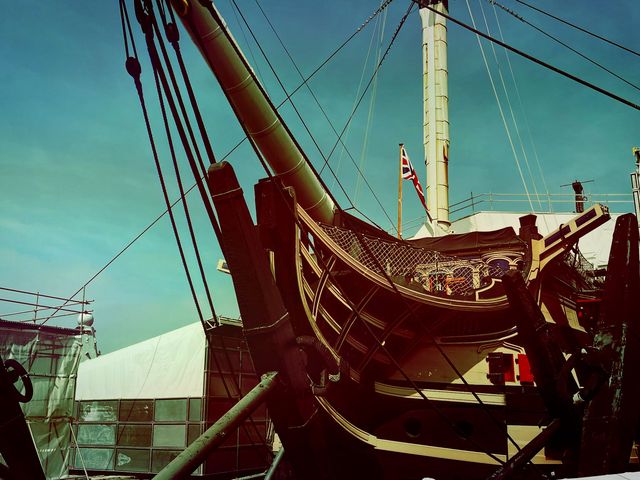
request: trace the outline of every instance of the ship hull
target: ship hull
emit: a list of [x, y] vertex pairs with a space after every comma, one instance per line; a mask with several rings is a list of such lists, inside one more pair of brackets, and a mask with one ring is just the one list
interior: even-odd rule
[[[383, 267], [373, 249], [397, 248], [405, 259], [407, 246], [386, 238], [378, 239], [340, 227], [318, 225], [296, 207], [293, 197], [284, 198], [264, 182], [257, 187], [259, 231], [270, 256], [273, 273], [297, 335], [317, 339], [340, 367], [338, 375], [331, 375], [332, 362], [310, 356], [307, 370], [317, 392], [316, 403], [328, 444], [327, 458], [334, 478], [354, 478], [354, 474], [375, 478], [485, 478], [540, 432], [547, 413], [534, 384], [524, 348], [520, 344], [509, 304], [499, 277], [511, 268], [527, 279], [526, 243], [489, 249], [464, 258], [438, 257], [459, 264], [452, 269], [490, 269], [487, 258], [506, 268], [476, 282], [479, 287], [457, 295], [439, 269], [433, 276], [442, 283], [440, 287], [415, 281], [413, 277], [399, 275], [392, 255]], [[561, 452], [541, 451], [534, 459], [534, 463], [557, 469]], [[350, 236], [350, 241], [339, 245], [340, 237]]]

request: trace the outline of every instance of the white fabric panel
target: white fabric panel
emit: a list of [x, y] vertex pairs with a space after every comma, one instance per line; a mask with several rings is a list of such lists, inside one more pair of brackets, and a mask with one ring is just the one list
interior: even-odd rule
[[577, 480], [640, 480], [640, 473], [636, 472], [628, 472], [630, 473], [618, 474], [612, 474], [599, 476], [581, 477], [574, 479]]
[[79, 368], [75, 400], [134, 399], [192, 397], [201, 397], [204, 393], [204, 377], [206, 340], [201, 323], [195, 323], [187, 326], [81, 363]]
[[[474, 231], [488, 231], [508, 227], [513, 227], [517, 235], [520, 226], [519, 218], [527, 213], [511, 212], [479, 212], [455, 221], [451, 226], [451, 233], [466, 233]], [[616, 218], [621, 214], [612, 214], [609, 221], [583, 237], [579, 241], [580, 250], [587, 260], [596, 267], [607, 265]], [[575, 213], [536, 213], [537, 219], [536, 224], [540, 233], [544, 236], [575, 217]], [[423, 225], [413, 238], [420, 238], [431, 236]]]

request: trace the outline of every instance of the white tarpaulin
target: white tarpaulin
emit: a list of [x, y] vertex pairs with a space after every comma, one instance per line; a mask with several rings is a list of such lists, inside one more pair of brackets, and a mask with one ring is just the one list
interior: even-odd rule
[[81, 346], [80, 336], [67, 329], [26, 327], [12, 328], [9, 322], [3, 322], [0, 326], [2, 338], [0, 345], [0, 354], [4, 360], [12, 358], [19, 362], [29, 373], [33, 386], [33, 398], [27, 403], [21, 405], [36, 446], [43, 470], [48, 479], [58, 479], [67, 475], [70, 446], [70, 423], [73, 413], [74, 390]]
[[206, 339], [201, 323], [195, 323], [187, 326], [81, 363], [79, 369], [75, 400], [134, 399], [192, 397], [202, 397], [204, 393], [204, 376]]

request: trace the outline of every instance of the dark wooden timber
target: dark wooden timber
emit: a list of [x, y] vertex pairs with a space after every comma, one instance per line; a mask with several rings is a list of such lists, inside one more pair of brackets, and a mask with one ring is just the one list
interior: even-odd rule
[[[563, 460], [574, 468], [579, 449], [580, 431], [580, 412], [573, 403], [572, 396], [579, 388], [570, 374], [563, 375], [565, 362], [563, 352], [552, 329], [553, 325], [546, 321], [537, 303], [525, 285], [520, 273], [510, 270], [503, 278], [503, 283], [518, 330], [518, 339], [526, 351], [539, 394], [550, 417], [559, 420], [559, 425], [536, 441], [552, 442], [565, 452]], [[531, 449], [540, 449], [536, 442]], [[524, 449], [529, 451], [529, 445]]]
[[631, 214], [620, 216], [616, 223], [608, 266], [603, 300], [593, 342], [594, 349], [598, 351], [602, 368], [609, 373], [609, 381], [605, 382], [584, 411], [582, 445], [579, 465], [580, 475], [597, 475], [623, 472], [628, 470], [629, 458], [639, 416], [638, 403], [640, 384], [637, 380], [637, 370], [640, 358], [639, 324], [637, 307], [640, 291], [638, 249], [638, 227], [636, 217]]
[[208, 174], [208, 179], [224, 240], [226, 260], [231, 273], [243, 323], [244, 332], [258, 375], [277, 370], [282, 385], [269, 398], [267, 405], [277, 431], [281, 438], [299, 478], [319, 479], [328, 477], [325, 458], [324, 436], [318, 421], [317, 410], [309, 385], [304, 354], [295, 343], [295, 335], [286, 309], [269, 267], [268, 256], [260, 241], [256, 227], [253, 223], [235, 174], [230, 164], [223, 162], [210, 166]]
[[556, 432], [560, 430], [561, 422], [559, 419], [554, 419], [549, 425], [498, 470], [494, 474], [487, 478], [487, 480], [506, 480], [519, 474], [529, 461], [546, 445]]
[[568, 381], [572, 384], [567, 389], [558, 387], [557, 380], [565, 361], [562, 351], [552, 331], [552, 325], [546, 321], [537, 303], [525, 285], [520, 273], [511, 270], [503, 276], [503, 283], [518, 330], [518, 337], [527, 353], [538, 390], [550, 415], [555, 418], [566, 418], [574, 415], [571, 399], [565, 392], [574, 393], [578, 389], [571, 377]]
[[6, 478], [0, 471], [0, 476], [9, 480], [27, 479], [34, 480], [44, 480], [45, 476], [42, 470], [37, 452], [29, 429], [17, 399], [17, 393], [12, 380], [0, 357], [0, 453], [7, 465], [10, 473]]

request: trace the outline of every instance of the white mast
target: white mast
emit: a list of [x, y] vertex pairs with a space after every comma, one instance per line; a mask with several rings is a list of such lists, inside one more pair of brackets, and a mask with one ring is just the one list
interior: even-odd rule
[[[443, 231], [448, 231], [450, 224], [449, 218], [448, 183], [448, 158], [449, 142], [447, 46], [447, 36], [446, 19], [426, 8], [420, 8], [420, 15], [422, 20], [423, 42], [423, 77], [424, 99], [424, 144], [426, 171], [427, 204], [435, 224]], [[428, 0], [429, 5], [439, 12], [448, 13], [448, 0]]]

